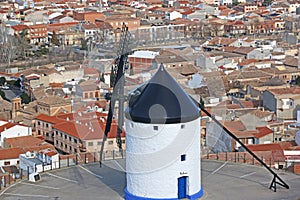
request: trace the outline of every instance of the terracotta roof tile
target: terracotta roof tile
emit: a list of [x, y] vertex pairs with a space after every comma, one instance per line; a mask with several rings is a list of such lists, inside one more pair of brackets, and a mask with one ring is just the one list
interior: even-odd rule
[[88, 67], [84, 68], [84, 73], [85, 75], [90, 74], [97, 74], [98, 76], [99, 73], [97, 69], [95, 68], [86, 68]]
[[256, 138], [260, 138], [265, 136], [269, 134], [271, 134], [274, 132], [272, 130], [267, 127], [256, 127], [257, 132], [258, 131], [255, 135]]
[[14, 159], [19, 158], [19, 155], [25, 153], [25, 151], [20, 148], [9, 148], [7, 149], [0, 149], [0, 160]]
[[274, 94], [275, 95], [291, 94], [295, 94], [299, 95], [298, 94], [300, 95], [300, 87], [294, 87], [290, 88], [286, 88], [270, 89], [266, 90]]
[[251, 114], [254, 115], [259, 118], [263, 118], [271, 115], [275, 115], [274, 114], [273, 112], [266, 111], [262, 111], [257, 109], [257, 110], [252, 111]]
[[[81, 121], [76, 122], [72, 121], [61, 123], [54, 126], [53, 128], [65, 133], [66, 133], [82, 140], [101, 139], [103, 138], [105, 128], [105, 124], [103, 121], [96, 119], [93, 120]], [[108, 135], [108, 138], [115, 138], [117, 135], [117, 124], [112, 124], [111, 129], [111, 130]], [[125, 137], [125, 133], [123, 130], [122, 137]]]
[[228, 130], [233, 131], [242, 131], [246, 130], [246, 128], [244, 124], [243, 125], [242, 121], [224, 121], [224, 125]]
[[0, 133], [6, 130], [11, 128], [17, 124], [15, 123], [11, 123], [9, 122], [1, 126], [0, 127]]
[[5, 143], [11, 148], [31, 148], [36, 146], [40, 146], [41, 147], [45, 145], [46, 146], [50, 145], [50, 144], [38, 138], [31, 136], [20, 136], [22, 137], [7, 138], [5, 139]]
[[64, 122], [65, 120], [60, 118], [57, 116], [50, 116], [43, 114], [41, 114], [37, 116], [36, 115], [35, 119], [38, 120], [51, 123], [54, 124], [61, 123], [59, 122]]

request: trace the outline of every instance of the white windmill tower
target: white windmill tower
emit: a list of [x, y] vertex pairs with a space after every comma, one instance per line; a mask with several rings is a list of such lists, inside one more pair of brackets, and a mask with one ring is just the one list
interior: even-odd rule
[[131, 95], [128, 108], [125, 112], [126, 118], [126, 158], [127, 186], [125, 190], [125, 200], [145, 200], [149, 199], [153, 200], [172, 199], [195, 199], [200, 198], [203, 194], [203, 190], [201, 185], [200, 154], [200, 110], [194, 102], [184, 91], [165, 69], [162, 65], [148, 83], [135, 90]]

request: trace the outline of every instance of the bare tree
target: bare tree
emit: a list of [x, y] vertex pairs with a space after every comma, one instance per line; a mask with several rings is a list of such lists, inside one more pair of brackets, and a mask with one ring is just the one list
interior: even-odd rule
[[27, 30], [23, 29], [20, 35], [17, 37], [18, 45], [17, 44], [18, 48], [17, 47], [18, 51], [18, 57], [22, 58], [26, 58], [26, 50], [30, 48], [31, 46], [29, 44], [28, 34]]
[[16, 58], [17, 53], [17, 49], [16, 47], [17, 43], [17, 39], [12, 35], [10, 35], [7, 29], [2, 27], [0, 27], [0, 62], [5, 63], [9, 66], [11, 65], [12, 60]]

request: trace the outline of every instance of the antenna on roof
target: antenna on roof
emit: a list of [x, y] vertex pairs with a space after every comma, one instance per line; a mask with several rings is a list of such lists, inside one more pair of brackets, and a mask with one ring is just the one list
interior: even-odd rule
[[99, 0], [99, 12], [102, 12], [102, 0]]

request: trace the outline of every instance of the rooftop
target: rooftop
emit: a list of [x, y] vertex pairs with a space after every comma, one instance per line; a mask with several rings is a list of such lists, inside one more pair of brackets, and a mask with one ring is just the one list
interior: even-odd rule
[[64, 99], [64, 98], [52, 95], [48, 95], [50, 96], [44, 96], [46, 97], [37, 100], [39, 105], [39, 103], [50, 105], [48, 106], [64, 105], [68, 104], [71, 102], [68, 100]]
[[131, 96], [129, 102], [129, 107], [125, 112], [126, 118], [132, 120], [136, 122], [147, 123], [155, 123], [164, 124], [186, 122], [194, 120], [200, 116], [200, 110], [190, 97], [186, 93], [171, 75], [166, 70], [162, 64], [160, 67], [148, 83], [143, 85], [134, 91]]

